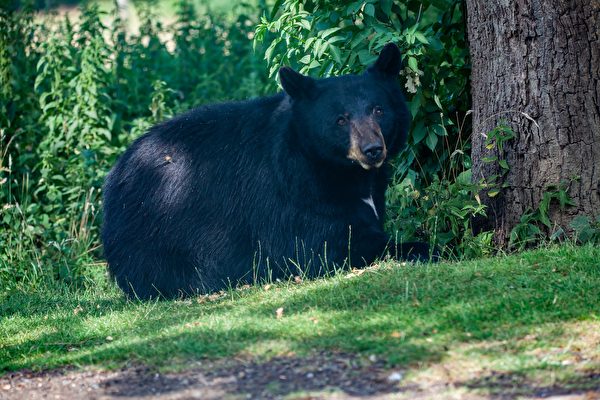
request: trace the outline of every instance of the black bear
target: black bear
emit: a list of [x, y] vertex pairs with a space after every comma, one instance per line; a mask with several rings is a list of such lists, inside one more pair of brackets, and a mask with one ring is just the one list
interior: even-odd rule
[[334, 266], [365, 266], [387, 253], [412, 260], [428, 258], [428, 245], [421, 243], [392, 244], [383, 230], [384, 195], [388, 181], [388, 160], [399, 153], [406, 141], [409, 113], [397, 79], [401, 66], [401, 53], [394, 44], [387, 44], [375, 62], [365, 73], [317, 80], [300, 74], [287, 67], [280, 68], [279, 75], [284, 92], [269, 97], [200, 107], [153, 127], [131, 145], [118, 161], [106, 179], [104, 190], [104, 220], [102, 234], [105, 255], [112, 275], [126, 294], [143, 299], [205, 293], [267, 277], [274, 279], [292, 275], [319, 276]]

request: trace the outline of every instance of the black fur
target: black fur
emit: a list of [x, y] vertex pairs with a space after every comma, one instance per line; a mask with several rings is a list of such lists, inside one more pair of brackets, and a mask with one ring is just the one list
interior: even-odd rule
[[[353, 266], [366, 265], [389, 251], [394, 255], [399, 252], [409, 259], [428, 258], [426, 244], [414, 243], [389, 250], [389, 237], [383, 232], [384, 196], [388, 180], [388, 165], [367, 170], [347, 157], [350, 145], [349, 128], [336, 122], [341, 114], [350, 120], [376, 121], [385, 139], [388, 160], [398, 153], [405, 144], [410, 116], [396, 78], [400, 55], [396, 47], [384, 49], [378, 62], [363, 75], [314, 80], [287, 69], [281, 72], [283, 88], [290, 92], [254, 100], [201, 107], [156, 126], [133, 143], [110, 172], [104, 187], [104, 222], [102, 234], [105, 254], [112, 275], [127, 294], [145, 299], [161, 295], [167, 297], [220, 290], [227, 285], [266, 277], [279, 278], [300, 273], [298, 267], [309, 276], [317, 276], [333, 265], [347, 265], [348, 255]], [[371, 111], [376, 104], [383, 108], [383, 115], [374, 117]], [[365, 201], [371, 194], [378, 216]]]

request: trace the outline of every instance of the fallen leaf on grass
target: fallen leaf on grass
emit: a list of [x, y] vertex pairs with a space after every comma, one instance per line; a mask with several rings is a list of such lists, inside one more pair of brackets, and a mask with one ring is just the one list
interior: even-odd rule
[[202, 322], [198, 321], [193, 321], [195, 322], [187, 323], [184, 326], [184, 327], [189, 328], [197, 327], [202, 325]]
[[345, 278], [350, 278], [362, 275], [363, 274], [366, 272], [366, 269], [358, 269], [354, 268], [351, 272], [346, 275]]
[[276, 313], [275, 311], [276, 317], [277, 319], [281, 319], [283, 317], [284, 309], [283, 307], [279, 307], [276, 311]]
[[210, 294], [211, 295], [206, 295], [200, 296], [196, 298], [197, 303], [201, 304], [206, 302], [208, 301], [213, 302], [218, 300], [226, 296], [226, 294], [223, 290], [219, 292]]
[[223, 297], [225, 297], [225, 293], [222, 291], [221, 291], [217, 293], [214, 293], [208, 296], [208, 300], [211, 301], [215, 301]]

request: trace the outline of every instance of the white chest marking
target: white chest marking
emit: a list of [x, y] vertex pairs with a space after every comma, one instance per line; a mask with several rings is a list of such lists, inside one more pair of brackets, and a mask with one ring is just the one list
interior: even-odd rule
[[371, 207], [377, 219], [379, 219], [379, 217], [371, 194], [368, 198], [365, 198], [361, 199], [362, 201]]

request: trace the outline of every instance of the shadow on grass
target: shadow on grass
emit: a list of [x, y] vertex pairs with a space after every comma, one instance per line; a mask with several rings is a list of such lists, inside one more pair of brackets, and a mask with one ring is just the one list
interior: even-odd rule
[[[540, 398], [545, 398], [553, 396], [578, 395], [584, 395], [590, 393], [589, 399], [596, 397], [600, 391], [600, 372], [586, 371], [574, 371], [566, 377], [558, 379], [551, 383], [541, 383], [523, 373], [517, 372], [493, 372], [482, 377], [464, 382], [458, 383], [457, 386], [462, 386], [484, 392], [492, 399]], [[593, 392], [595, 396], [591, 396]]]

